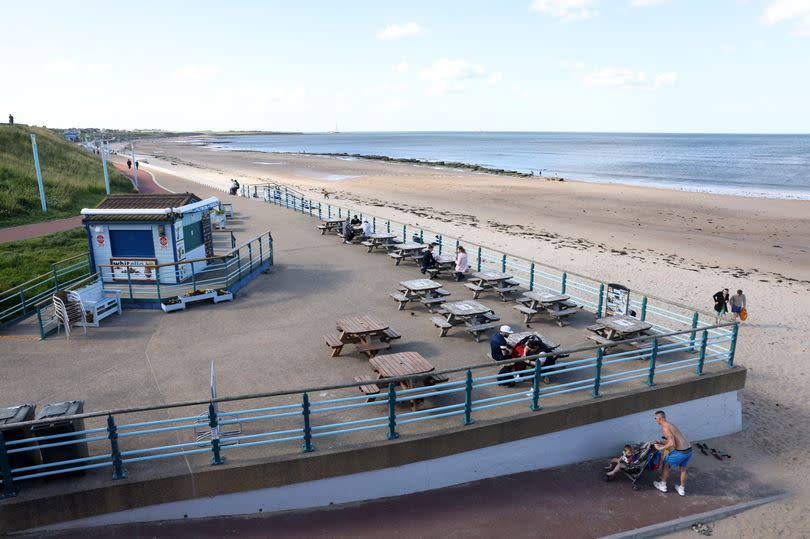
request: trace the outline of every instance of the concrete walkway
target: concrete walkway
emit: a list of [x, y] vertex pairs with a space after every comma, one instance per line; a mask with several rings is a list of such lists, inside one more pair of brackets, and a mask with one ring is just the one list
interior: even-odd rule
[[494, 478], [444, 489], [325, 509], [277, 514], [113, 526], [68, 531], [37, 536], [85, 539], [101, 537], [251, 537], [298, 538], [396, 538], [433, 537], [455, 538], [490, 537], [530, 538], [543, 537], [591, 538], [614, 534], [742, 503], [776, 494], [776, 490], [757, 481], [743, 468], [698, 454], [692, 462], [688, 496], [680, 497], [673, 491], [663, 494], [650, 487], [651, 475], [642, 482], [640, 491], [632, 491], [630, 481], [623, 477], [606, 484], [600, 480], [602, 462], [591, 462]]

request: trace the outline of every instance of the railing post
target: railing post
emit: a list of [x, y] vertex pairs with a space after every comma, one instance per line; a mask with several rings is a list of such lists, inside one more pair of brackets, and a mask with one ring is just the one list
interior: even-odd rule
[[406, 226], [407, 225], [403, 224], [402, 231], [403, 243], [405, 243], [407, 242], [406, 231]]
[[304, 441], [303, 448], [303, 453], [315, 451], [312, 442], [312, 434], [310, 418], [310, 404], [308, 394], [304, 392], [303, 397], [302, 410], [304, 423], [303, 434]]
[[212, 465], [218, 465], [223, 464], [225, 460], [220, 453], [220, 445], [218, 419], [213, 401], [209, 406], [209, 425], [211, 429], [211, 442], [213, 455], [212, 460]]
[[658, 349], [658, 339], [654, 338], [652, 341], [652, 347], [650, 355], [649, 364], [649, 370], [648, 374], [647, 385], [651, 386], [655, 385], [654, 382], [654, 377], [656, 365]]
[[133, 294], [131, 277], [131, 273], [128, 266], [127, 267], [127, 275], [128, 287], [130, 298], [131, 299], [133, 299]]
[[736, 346], [737, 339], [738, 333], [738, 324], [735, 324], [732, 328], [732, 333], [729, 351], [728, 365], [730, 368], [734, 366], [734, 362]]
[[194, 267], [194, 263], [193, 262], [189, 265], [191, 266], [192, 280], [192, 289], [196, 291], [196, 275]]
[[251, 243], [248, 243], [249, 259], [249, 273], [252, 272], [253, 267], [252, 266], [252, 247]]
[[373, 217], [372, 220], [372, 230], [375, 234], [376, 232], [376, 217]]
[[602, 312], [604, 293], [604, 283], [600, 283], [599, 295], [598, 308], [597, 306], [596, 317], [598, 319], [602, 317], [601, 311]]
[[420, 228], [419, 235], [420, 239], [420, 243], [424, 243], [423, 232], [422, 228], [421, 230]]
[[331, 204], [328, 204], [327, 207], [327, 218], [331, 218], [332, 213]]
[[273, 256], [273, 242], [272, 235], [269, 231], [268, 234], [268, 257], [269, 263], [272, 267], [274, 261]]
[[14, 485], [10, 463], [5, 442], [4, 432], [0, 431], [0, 475], [2, 476], [3, 484], [3, 497], [6, 498], [15, 497], [18, 492], [18, 488]]
[[387, 220], [386, 223], [386, 232], [389, 233], [390, 233], [390, 220]]
[[438, 254], [441, 255], [442, 253], [442, 243], [443, 245], [442, 236], [440, 235], [438, 235]]
[[262, 264], [264, 260], [263, 255], [263, 248], [261, 238], [259, 235], [258, 239], [258, 243], [260, 254], [259, 265], [261, 265]]
[[567, 273], [563, 272], [561, 279], [561, 294], [565, 294], [566, 293], [567, 285]]
[[27, 310], [25, 302], [24, 289], [20, 288], [20, 302], [22, 306], [23, 310], [23, 315], [27, 314]]
[[703, 330], [701, 340], [700, 350], [697, 368], [696, 369], [696, 375], [702, 375], [703, 373], [705, 359], [706, 347], [707, 349], [708, 330]]
[[160, 279], [160, 268], [155, 268], [155, 275], [156, 291], [159, 303], [161, 300]]
[[56, 264], [52, 265], [52, 270], [54, 282], [54, 287], [58, 292], [59, 288], [58, 273], [55, 265]]
[[238, 278], [240, 282], [242, 278], [241, 269], [241, 258], [240, 251], [237, 250], [237, 254], [238, 272]]
[[482, 248], [479, 246], [477, 250], [477, 271], [481, 272], [481, 258]]
[[400, 436], [396, 431], [396, 391], [394, 382], [390, 382], [388, 388], [388, 438], [389, 440], [398, 438]]
[[342, 208], [338, 207], [338, 218], [342, 218]]
[[640, 321], [646, 321], [647, 305], [648, 299], [645, 295], [642, 300], [641, 309], [641, 316]]
[[502, 256], [501, 271], [504, 272], [506, 271], [506, 264], [507, 258], [506, 254], [503, 254]]
[[595, 398], [600, 396], [600, 391], [601, 375], [603, 354], [604, 354], [603, 348], [600, 347], [597, 351], [596, 360], [593, 389], [592, 392], [592, 396]]
[[113, 480], [121, 479], [127, 477], [127, 473], [123, 466], [121, 455], [118, 442], [117, 428], [114, 422], [112, 415], [108, 415], [107, 422], [107, 427], [108, 437], [110, 441], [112, 462], [114, 471], [113, 476]]
[[693, 315], [692, 320], [691, 327], [693, 331], [691, 332], [690, 337], [690, 341], [691, 345], [689, 350], [691, 354], [695, 351], [696, 331], [695, 331], [698, 325], [699, 314], [696, 310]]
[[36, 310], [41, 339], [43, 340], [45, 339], [45, 335], [42, 317], [40, 308], [37, 308]]
[[535, 267], [535, 263], [531, 261], [529, 276], [529, 290], [532, 291], [534, 290], [534, 285]]
[[535, 364], [534, 371], [532, 381], [532, 402], [530, 407], [532, 411], [538, 411], [542, 408], [539, 405], [539, 394], [541, 375], [541, 369], [542, 367], [540, 358], [535, 358]]
[[473, 423], [473, 420], [471, 419], [472, 401], [472, 394], [473, 382], [471, 370], [467, 369], [465, 377], [465, 392], [464, 415], [464, 425], [469, 425]]
[[321, 202], [318, 202], [318, 213], [319, 221], [322, 217], [322, 211]]
[[457, 252], [459, 245], [459, 241], [457, 238], [455, 241], [455, 252]]

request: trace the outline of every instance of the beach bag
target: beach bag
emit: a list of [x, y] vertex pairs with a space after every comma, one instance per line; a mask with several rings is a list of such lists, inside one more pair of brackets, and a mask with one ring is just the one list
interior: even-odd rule
[[747, 318], [747, 310], [746, 308], [742, 308], [739, 314], [740, 318], [740, 320], [745, 321]]

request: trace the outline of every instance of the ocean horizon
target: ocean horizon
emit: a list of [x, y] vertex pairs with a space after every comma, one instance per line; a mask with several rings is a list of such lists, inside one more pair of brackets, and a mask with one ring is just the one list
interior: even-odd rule
[[367, 156], [384, 156], [397, 159], [418, 159], [427, 163], [444, 161], [582, 181], [634, 185], [690, 191], [760, 197], [810, 200], [810, 135], [796, 134], [616, 133], [553, 132], [351, 132], [215, 136], [206, 141], [215, 150], [252, 151], [271, 153], [343, 154]]

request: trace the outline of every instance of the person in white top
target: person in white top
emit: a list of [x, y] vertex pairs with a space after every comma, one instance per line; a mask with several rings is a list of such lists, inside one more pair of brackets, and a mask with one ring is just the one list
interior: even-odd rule
[[367, 219], [363, 221], [362, 226], [362, 234], [364, 237], [368, 237], [372, 234], [373, 230], [372, 231], [372, 226]]
[[455, 272], [455, 276], [457, 281], [463, 280], [464, 274], [469, 268], [467, 253], [463, 247], [463, 246], [458, 245], [457, 250]]

